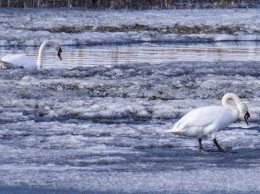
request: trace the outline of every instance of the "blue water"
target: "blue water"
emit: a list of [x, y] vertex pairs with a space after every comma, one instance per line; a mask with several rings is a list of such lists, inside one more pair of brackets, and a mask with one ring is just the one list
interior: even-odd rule
[[[45, 68], [72, 68], [78, 66], [93, 66], [100, 65], [109, 67], [115, 65], [134, 63], [164, 63], [180, 61], [206, 61], [210, 62], [233, 61], [260, 61], [260, 55], [259, 42], [247, 41], [245, 42], [222, 42], [211, 44], [194, 43], [180, 44], [163, 44], [147, 43], [139, 44], [117, 45], [73, 46], [62, 46], [63, 54], [62, 52], [63, 61], [59, 60], [52, 48], [47, 48], [46, 50], [43, 64]], [[0, 47], [0, 57], [13, 53], [24, 53], [31, 57], [36, 61], [38, 47], [22, 46], [17, 47]]]

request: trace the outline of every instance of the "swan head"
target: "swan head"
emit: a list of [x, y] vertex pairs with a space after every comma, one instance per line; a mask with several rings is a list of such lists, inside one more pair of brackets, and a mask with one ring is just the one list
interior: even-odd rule
[[242, 116], [243, 114], [243, 117], [245, 121], [247, 124], [248, 125], [249, 125], [248, 120], [250, 116], [249, 110], [248, 109], [246, 105], [242, 103], [239, 103], [238, 108], [239, 111]]
[[53, 45], [55, 50], [57, 51], [58, 56], [61, 61], [62, 59], [61, 55], [62, 51], [62, 50], [59, 44], [58, 43], [54, 43], [54, 45]]

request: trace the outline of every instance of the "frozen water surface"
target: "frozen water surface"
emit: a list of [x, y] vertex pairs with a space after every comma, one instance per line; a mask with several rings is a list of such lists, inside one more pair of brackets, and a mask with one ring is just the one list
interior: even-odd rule
[[[260, 193], [260, 140], [259, 117], [260, 111], [259, 68], [258, 47], [254, 46], [254, 52], [247, 52], [253, 59], [243, 54], [220, 60], [209, 55], [209, 59], [183, 60], [155, 61], [152, 54], [145, 53], [144, 44], [132, 48], [140, 49], [146, 57], [139, 61], [125, 61], [108, 65], [96, 63], [92, 60], [93, 65], [81, 62], [59, 68], [54, 68], [53, 61], [49, 60], [49, 66], [40, 70], [13, 69], [0, 71], [0, 193]], [[102, 32], [95, 30], [99, 27], [115, 26], [120, 27], [125, 24], [139, 24], [160, 27], [175, 25], [176, 21], [187, 26], [207, 24], [214, 33], [207, 33], [205, 37], [240, 37], [259, 37], [259, 11], [254, 9], [250, 10], [203, 10], [167, 11], [120, 11], [56, 10], [56, 16], [51, 10], [11, 10], [4, 9], [0, 11], [1, 18], [1, 45], [11, 46], [11, 50], [0, 49], [6, 52], [21, 52], [20, 47], [12, 47], [20, 44], [24, 46], [37, 45], [44, 39], [53, 37], [65, 44], [79, 44], [80, 40], [85, 44], [93, 44], [90, 40], [96, 37], [103, 41], [122, 42], [122, 37], [134, 35], [137, 39], [127, 39], [130, 43], [152, 41], [148, 35], [151, 32], [134, 30], [125, 32]], [[198, 152], [198, 140], [165, 133], [182, 116], [193, 108], [210, 105], [221, 105], [221, 97], [228, 92], [234, 92], [248, 105], [251, 114], [249, 127], [242, 120], [217, 133], [218, 142], [228, 150], [236, 151], [238, 153]], [[74, 33], [58, 32], [52, 33], [45, 29], [52, 29], [58, 25], [59, 29], [76, 24], [80, 30], [86, 23], [92, 27], [91, 31]], [[215, 36], [214, 26], [222, 23], [226, 25], [245, 27], [234, 36], [225, 31]], [[211, 139], [206, 139], [202, 142], [208, 150], [217, 150]], [[178, 37], [181, 35], [168, 34], [160, 32], [151, 37]], [[35, 47], [21, 47], [34, 58]], [[192, 49], [200, 47], [185, 37], [180, 37], [185, 40]], [[79, 47], [64, 47], [64, 57], [68, 54]], [[239, 42], [237, 50], [247, 48], [247, 43]], [[219, 43], [212, 43], [206, 47], [215, 47]], [[44, 18], [52, 18], [51, 22], [46, 22]], [[92, 46], [99, 51], [102, 46]], [[235, 17], [238, 12], [242, 17]], [[122, 50], [128, 46], [121, 45]], [[220, 48], [228, 50], [225, 45]], [[208, 20], [203, 19], [206, 14]], [[18, 16], [23, 19], [17, 21]], [[163, 43], [165, 39], [158, 39]], [[231, 49], [237, 48], [233, 44]], [[184, 48], [183, 53], [188, 55]], [[68, 17], [72, 22], [67, 22]]]
[[[165, 64], [135, 64], [110, 67], [79, 67], [72, 69], [64, 69], [58, 68], [37, 70], [0, 70], [1, 82], [0, 119], [1, 127], [0, 136], [1, 170], [0, 187], [3, 192], [22, 193], [34, 192], [41, 193], [73, 193], [77, 192], [104, 193], [234, 193], [258, 193], [260, 189], [259, 184], [260, 145], [259, 116], [260, 111], [258, 107], [260, 98], [258, 77], [259, 73], [255, 70], [258, 66], [258, 62], [178, 62]], [[225, 92], [236, 92], [249, 107], [251, 114], [249, 127], [242, 121], [235, 124], [218, 133], [218, 140], [224, 148], [238, 152], [224, 154], [215, 152], [207, 153], [198, 152], [198, 143], [196, 139], [171, 135], [164, 132], [172, 127], [174, 122], [191, 109], [202, 106], [213, 104], [220, 105], [220, 99]], [[205, 139], [204, 144], [207, 149], [216, 150], [211, 139]]]
[[185, 42], [189, 41], [202, 42], [237, 41], [259, 41], [260, 14], [258, 9], [231, 9], [199, 10], [155, 10], [133, 11], [121, 10], [117, 11], [113, 10], [103, 10], [99, 11], [79, 9], [63, 9], [0, 9], [1, 38], [0, 43], [1, 46], [20, 45], [39, 45], [44, 39], [55, 39], [65, 45], [100, 44], [123, 43], [156, 42]]

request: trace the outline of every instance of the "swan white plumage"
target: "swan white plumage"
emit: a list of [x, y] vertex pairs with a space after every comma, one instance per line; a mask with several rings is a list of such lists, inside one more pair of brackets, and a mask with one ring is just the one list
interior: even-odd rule
[[[223, 96], [222, 101], [222, 106], [210, 106], [198, 108], [191, 111], [182, 117], [174, 126], [170, 131], [166, 131], [177, 135], [181, 135], [198, 138], [199, 142], [199, 147], [200, 151], [205, 151], [202, 145], [202, 139], [210, 135], [214, 143], [218, 148], [218, 152], [226, 152], [218, 143], [216, 139], [216, 135], [217, 131], [228, 126], [230, 124], [238, 120], [240, 115], [244, 115], [243, 116], [248, 126], [248, 119], [250, 116], [247, 106], [241, 102], [238, 96], [232, 93], [228, 93]], [[230, 100], [234, 100], [237, 106], [233, 106], [227, 102]]]
[[62, 60], [62, 59], [61, 55], [62, 51], [59, 44], [55, 41], [51, 40], [47, 40], [43, 42], [40, 47], [38, 53], [37, 63], [36, 63], [30, 58], [24, 54], [10, 54], [4, 57], [0, 60], [1, 66], [3, 68], [38, 68], [38, 69], [42, 67], [43, 56], [43, 52], [46, 46], [48, 45], [53, 46], [56, 51], [57, 51], [59, 59]]

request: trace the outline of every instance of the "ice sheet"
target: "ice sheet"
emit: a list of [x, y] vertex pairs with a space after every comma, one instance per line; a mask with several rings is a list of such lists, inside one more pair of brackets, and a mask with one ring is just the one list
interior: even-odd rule
[[[17, 193], [22, 190], [26, 192], [71, 193], [89, 192], [94, 193], [241, 193], [249, 192], [256, 193], [260, 192], [259, 184], [259, 145], [260, 132], [258, 127], [260, 110], [258, 107], [260, 98], [258, 74], [255, 70], [258, 66], [258, 62], [221, 62], [217, 63], [201, 62], [179, 62], [166, 64], [128, 64], [111, 67], [79, 67], [72, 69], [62, 69], [58, 68], [37, 70], [13, 69], [0, 71], [1, 82], [0, 109], [0, 121], [1, 125], [0, 136], [1, 172], [0, 185], [1, 191]], [[248, 105], [251, 115], [249, 122], [249, 126], [242, 120], [217, 133], [218, 142], [226, 149], [238, 152], [223, 154], [215, 152], [205, 153], [198, 152], [198, 140], [186, 137], [176, 136], [164, 132], [170, 129], [179, 118], [194, 108], [210, 105], [221, 105], [221, 97], [227, 92], [234, 92]], [[211, 139], [204, 139], [203, 144], [206, 149], [213, 150], [217, 149]]]
[[[231, 62], [198, 62], [175, 62], [154, 64], [148, 63], [127, 64], [110, 67], [97, 66], [89, 67], [78, 67], [71, 69], [54, 68], [37, 70], [18, 69], [0, 70], [0, 193], [153, 193], [259, 193], [260, 159], [259, 103], [260, 99], [259, 80], [259, 65], [257, 61]], [[11, 9], [1, 9], [0, 15], [1, 35], [0, 45], [38, 45], [45, 39], [57, 39], [63, 44], [84, 44], [125, 43], [141, 41], [217, 41], [243, 39], [259, 40], [259, 11], [255, 9], [223, 10], [187, 10], [105, 11], [96, 11], [77, 9]], [[211, 105], [221, 105], [221, 97], [228, 92], [236, 93], [249, 108], [250, 112], [249, 126], [242, 120], [218, 132], [217, 138], [222, 147], [236, 153], [198, 152], [198, 139], [172, 135], [164, 132], [170, 129], [179, 118], [194, 108]], [[211, 139], [204, 139], [203, 144], [206, 149], [215, 151], [216, 147]], [[167, 26], [179, 29], [187, 29], [179, 34], [167, 31]], [[207, 32], [194, 34], [195, 26], [204, 27]], [[147, 31], [147, 26], [154, 28]], [[71, 27], [77, 31], [71, 32]]]
[[241, 40], [246, 41], [250, 40], [255, 41], [259, 40], [260, 15], [258, 9], [243, 9], [183, 10], [145, 10], [139, 11], [117, 10], [104, 10], [100, 11], [79, 9], [68, 9], [64, 8], [58, 9], [7, 9], [1, 8], [0, 17], [1, 31], [0, 46], [21, 45], [39, 45], [43, 40], [50, 39], [56, 39], [63, 45], [98, 44], [132, 43], [139, 42], [202, 42], [233, 41]]

